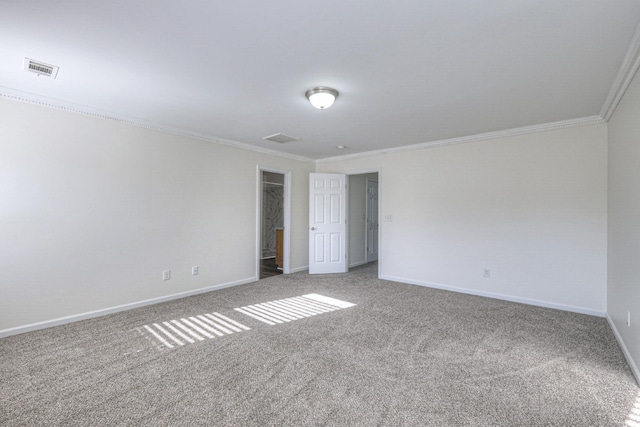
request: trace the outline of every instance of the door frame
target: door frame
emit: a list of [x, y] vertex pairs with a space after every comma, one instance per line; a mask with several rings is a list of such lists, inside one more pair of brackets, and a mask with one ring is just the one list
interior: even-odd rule
[[[380, 218], [382, 218], [383, 195], [382, 186], [383, 179], [382, 174], [382, 167], [372, 168], [342, 172], [349, 177], [352, 175], [360, 175], [373, 173], [377, 173], [378, 177], [378, 240], [378, 279], [380, 277], [383, 265], [383, 255], [381, 249], [383, 247], [383, 228], [380, 223]], [[349, 257], [349, 250], [350, 246], [349, 235], [350, 222], [347, 222], [346, 242], [347, 246], [347, 257]], [[347, 186], [347, 218], [348, 216], [349, 202], [351, 194], [349, 186]], [[350, 269], [349, 264], [349, 258], [347, 258], [347, 272]], [[365, 260], [366, 258], [366, 252], [365, 254]]]
[[[365, 259], [366, 263], [373, 262], [369, 258], [369, 223], [370, 215], [368, 199], [365, 208]], [[378, 179], [374, 180], [370, 178], [365, 178], [365, 188], [368, 196], [368, 190], [371, 182], [376, 182], [376, 195], [379, 205], [379, 183]], [[377, 215], [377, 229], [379, 234], [380, 224], [380, 220], [379, 209]], [[376, 255], [375, 260], [378, 260], [379, 252], [379, 239], [378, 244], [376, 250]]]
[[290, 274], [290, 251], [291, 229], [291, 171], [274, 168], [265, 166], [257, 165], [256, 172], [256, 223], [255, 280], [260, 280], [260, 264], [262, 253], [261, 243], [262, 241], [262, 193], [263, 189], [262, 176], [263, 172], [275, 173], [284, 175], [284, 183], [283, 194], [284, 198], [283, 205], [284, 209], [283, 228], [283, 274]]

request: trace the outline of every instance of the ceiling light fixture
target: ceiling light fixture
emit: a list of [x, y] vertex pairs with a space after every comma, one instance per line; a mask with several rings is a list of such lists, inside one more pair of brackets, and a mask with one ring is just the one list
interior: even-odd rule
[[313, 106], [318, 109], [325, 109], [330, 107], [338, 96], [338, 91], [332, 88], [319, 86], [309, 90], [305, 94], [305, 95]]

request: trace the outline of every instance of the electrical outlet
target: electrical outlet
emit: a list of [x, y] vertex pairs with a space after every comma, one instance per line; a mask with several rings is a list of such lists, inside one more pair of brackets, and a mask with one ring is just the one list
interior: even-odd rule
[[628, 309], [627, 314], [627, 322], [626, 322], [628, 327], [630, 327], [630, 312]]
[[486, 278], [490, 278], [491, 276], [491, 270], [489, 269], [483, 269], [483, 277]]
[[193, 266], [191, 271], [192, 275], [198, 275], [199, 271], [199, 267], [197, 266]]
[[169, 270], [165, 270], [164, 272], [163, 270], [162, 279], [164, 281], [166, 281], [171, 279], [171, 271]]

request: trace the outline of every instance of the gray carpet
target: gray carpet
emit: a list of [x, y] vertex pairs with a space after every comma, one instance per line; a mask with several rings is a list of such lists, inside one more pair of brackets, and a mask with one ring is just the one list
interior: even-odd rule
[[[640, 393], [605, 319], [378, 280], [373, 264], [342, 275], [310, 276], [304, 273], [275, 277], [251, 284], [7, 338], [0, 340], [0, 425], [62, 425], [69, 426], [157, 425], [292, 426], [616, 426], [629, 425], [634, 404], [640, 407]], [[291, 298], [314, 293], [356, 305], [343, 308], [307, 300]], [[253, 306], [253, 313], [270, 313], [261, 320], [233, 309]], [[285, 300], [275, 304], [255, 308], [254, 304]], [[291, 307], [288, 316], [283, 307]]]

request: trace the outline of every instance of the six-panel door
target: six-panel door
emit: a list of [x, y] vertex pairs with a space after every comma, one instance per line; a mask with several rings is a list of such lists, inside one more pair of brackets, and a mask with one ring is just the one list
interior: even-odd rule
[[340, 174], [323, 174], [311, 173], [310, 178], [310, 191], [309, 198], [310, 202], [309, 217], [309, 274], [340, 273], [346, 272], [346, 175]]

